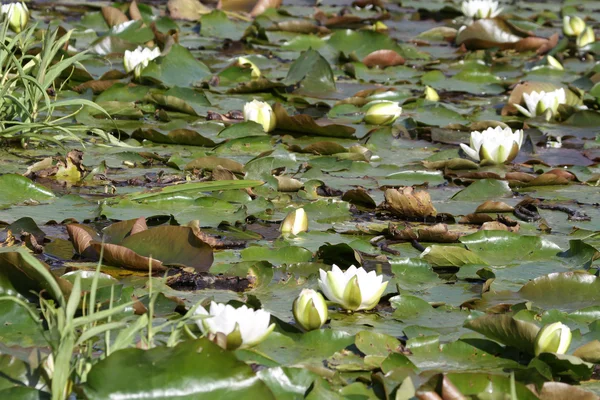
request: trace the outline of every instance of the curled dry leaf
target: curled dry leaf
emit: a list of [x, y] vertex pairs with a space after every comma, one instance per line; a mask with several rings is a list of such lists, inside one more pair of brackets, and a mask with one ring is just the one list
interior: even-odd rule
[[392, 213], [398, 216], [410, 218], [423, 218], [437, 215], [437, 212], [432, 203], [429, 193], [425, 191], [415, 191], [413, 187], [405, 187], [399, 190], [393, 189], [387, 189], [384, 194], [385, 196], [385, 205]]
[[417, 240], [425, 242], [442, 243], [453, 243], [458, 241], [458, 239], [465, 233], [454, 231], [449, 231], [448, 226], [445, 224], [440, 223], [432, 226], [428, 226], [421, 228], [415, 228], [408, 226], [401, 230], [399, 230], [397, 226], [390, 225], [389, 230], [393, 238], [397, 240], [404, 240], [408, 241]]
[[87, 226], [79, 224], [69, 224], [66, 226], [69, 237], [72, 242], [76, 252], [83, 257], [94, 260], [98, 260], [99, 255], [91, 245], [92, 241], [100, 241], [101, 239], [97, 232]]
[[294, 178], [287, 176], [274, 176], [278, 183], [278, 192], [296, 192], [303, 188], [304, 184], [300, 181]]
[[514, 176], [509, 177], [507, 173], [507, 178], [511, 187], [545, 186], [558, 185], [567, 185], [576, 178], [573, 175], [567, 171], [559, 170], [553, 170], [544, 173], [532, 179], [528, 179], [532, 176], [524, 176], [526, 175], [520, 176], [524, 180], [516, 180]]
[[129, 21], [129, 19], [123, 12], [118, 9], [114, 7], [108, 6], [104, 6], [101, 10], [104, 19], [109, 26], [112, 27]]
[[159, 260], [139, 255], [134, 251], [122, 246], [94, 241], [91, 245], [99, 255], [103, 247], [103, 259], [111, 265], [128, 269], [148, 271], [150, 266], [153, 272], [165, 271], [167, 268], [163, 266], [163, 263]]
[[554, 37], [550, 39], [533, 36], [532, 33], [520, 29], [500, 17], [494, 18], [480, 19], [473, 22], [470, 25], [461, 27], [458, 32], [456, 38], [456, 44], [461, 45], [470, 50], [486, 49], [497, 47], [503, 50], [510, 49], [518, 51], [528, 51], [533, 50], [547, 52], [556, 45], [558, 37]]
[[289, 116], [284, 108], [281, 104], [276, 103], [273, 109], [276, 117], [277, 125], [277, 130], [281, 130], [299, 133], [305, 135], [310, 134], [318, 136], [335, 137], [349, 138], [353, 136], [355, 129], [349, 126], [336, 124], [322, 125], [316, 122], [311, 116], [304, 114]]
[[136, 0], [134, 0], [130, 3], [129, 8], [129, 14], [132, 20], [142, 20], [142, 16], [137, 4]]
[[518, 232], [520, 226], [518, 225], [511, 227], [506, 225], [501, 222], [497, 221], [491, 221], [483, 223], [480, 229], [483, 230], [499, 230], [513, 232]]
[[218, 0], [217, 8], [225, 11], [240, 12], [250, 13], [249, 14], [254, 17], [261, 14], [269, 8], [277, 8], [281, 6], [282, 0]]
[[148, 227], [146, 223], [146, 219], [143, 217], [139, 217], [135, 222], [132, 228], [131, 227], [130, 235], [133, 235], [142, 231], [144, 231], [148, 229]]
[[210, 13], [211, 9], [202, 4], [199, 0], [169, 0], [167, 3], [167, 9], [171, 18], [176, 19], [192, 21], [197, 21], [202, 15]]
[[342, 197], [342, 200], [350, 203], [355, 205], [370, 209], [376, 209], [376, 203], [375, 201], [364, 188], [359, 187], [355, 189], [351, 189], [344, 193]]
[[515, 209], [513, 207], [501, 201], [495, 201], [489, 200], [479, 205], [475, 211], [475, 213], [484, 213], [505, 212], [511, 212]]
[[368, 67], [371, 68], [376, 66], [382, 68], [392, 66], [401, 65], [405, 64], [405, 59], [401, 56], [394, 50], [379, 50], [372, 52], [363, 58], [362, 62]]

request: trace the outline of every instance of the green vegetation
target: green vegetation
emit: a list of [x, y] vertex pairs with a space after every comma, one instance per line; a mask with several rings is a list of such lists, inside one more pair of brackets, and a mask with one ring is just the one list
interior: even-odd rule
[[208, 398], [213, 399], [435, 399], [594, 399], [600, 395], [597, 379], [600, 362], [600, 210], [598, 45], [593, 34], [600, 18], [594, 2], [518, 2], [514, 4], [401, 1], [324, 2], [310, 5], [305, 0], [220, 2], [220, 10], [193, 0], [170, 0], [166, 2], [28, 4], [3, 7], [0, 34], [0, 399]]

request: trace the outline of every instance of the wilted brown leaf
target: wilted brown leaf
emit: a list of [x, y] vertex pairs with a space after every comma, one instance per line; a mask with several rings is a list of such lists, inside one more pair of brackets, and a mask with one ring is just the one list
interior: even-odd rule
[[167, 9], [171, 18], [176, 19], [192, 21], [197, 21], [202, 15], [210, 13], [211, 9], [207, 7], [197, 0], [168, 0], [167, 5]]
[[483, 213], [506, 212], [511, 212], [515, 209], [513, 207], [505, 203], [506, 202], [489, 200], [481, 204], [476, 208], [475, 213]]
[[425, 242], [442, 243], [453, 243], [458, 241], [458, 239], [465, 233], [454, 231], [449, 231], [448, 226], [442, 223], [431, 226], [417, 228], [407, 226], [400, 231], [397, 226], [390, 224], [389, 230], [393, 238], [397, 240], [404, 240], [408, 241], [417, 240]]
[[114, 7], [108, 6], [104, 6], [101, 10], [104, 19], [109, 26], [112, 27], [129, 21], [129, 19], [123, 12], [118, 9]]
[[98, 259], [99, 255], [91, 245], [92, 241], [100, 241], [101, 239], [97, 232], [87, 226], [79, 224], [68, 224], [66, 227], [69, 237], [72, 242], [76, 252], [83, 257], [94, 260]]
[[385, 205], [391, 212], [398, 216], [410, 218], [421, 218], [438, 215], [431, 201], [429, 193], [425, 191], [415, 191], [413, 187], [405, 187], [399, 190], [393, 189], [387, 189], [384, 194], [385, 196]]
[[377, 66], [383, 68], [391, 66], [402, 65], [405, 63], [405, 59], [393, 50], [378, 50], [373, 52], [372, 52], [363, 58], [362, 62], [368, 67], [371, 68]]
[[127, 248], [119, 245], [104, 243], [94, 241], [90, 243], [99, 255], [103, 246], [103, 257], [104, 261], [114, 266], [136, 270], [148, 271], [150, 266], [153, 272], [158, 272], [165, 271], [167, 268], [163, 266], [162, 262], [156, 259], [152, 259], [148, 257], [142, 256]]
[[322, 125], [316, 122], [312, 116], [304, 114], [289, 116], [284, 108], [281, 104], [276, 103], [273, 109], [277, 122], [277, 130], [281, 130], [300, 133], [304, 135], [310, 134], [320, 136], [349, 138], [353, 136], [355, 129], [345, 125], [334, 124]]
[[136, 0], [132, 0], [132, 1], [129, 6], [129, 14], [131, 19], [134, 20], [142, 20], [142, 16], [138, 7]]

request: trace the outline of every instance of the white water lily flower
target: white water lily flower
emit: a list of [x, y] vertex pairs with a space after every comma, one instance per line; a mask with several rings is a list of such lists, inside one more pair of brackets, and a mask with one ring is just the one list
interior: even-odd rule
[[588, 26], [581, 34], [577, 37], [576, 44], [579, 48], [583, 48], [595, 42], [595, 34], [592, 28]]
[[130, 20], [114, 26], [111, 29], [111, 34], [119, 34], [123, 32], [133, 24], [138, 21], [134, 20]]
[[20, 33], [26, 26], [29, 20], [30, 14], [28, 9], [25, 3], [13, 3], [5, 4], [0, 7], [0, 13], [9, 19], [9, 25], [12, 30], [16, 33]]
[[262, 125], [264, 132], [270, 132], [275, 129], [276, 125], [276, 118], [274, 113], [271, 107], [268, 103], [259, 101], [255, 99], [251, 102], [249, 102], [244, 105], [243, 115], [245, 121], [252, 121]]
[[483, 160], [497, 164], [501, 164], [512, 161], [517, 155], [522, 143], [523, 137], [523, 131], [519, 130], [513, 131], [509, 128], [503, 128], [499, 126], [494, 128], [489, 128], [481, 132], [477, 131], [471, 132], [470, 147], [460, 143], [461, 147], [469, 157], [477, 161]]
[[534, 351], [536, 356], [542, 353], [550, 352], [548, 353], [564, 354], [568, 350], [572, 339], [572, 334], [570, 328], [560, 322], [556, 322], [545, 326], [538, 332], [535, 341]]
[[280, 229], [281, 233], [290, 233], [294, 235], [298, 235], [299, 233], [304, 232], [308, 230], [308, 216], [303, 208], [298, 208], [287, 215], [281, 224]]
[[344, 272], [336, 265], [334, 264], [331, 271], [327, 272], [320, 268], [320, 277], [318, 281], [319, 286], [327, 298], [331, 301], [350, 311], [369, 310], [373, 308], [378, 304], [382, 294], [387, 286], [388, 282], [383, 282], [383, 275], [377, 275], [375, 271], [367, 272], [362, 268], [357, 268], [353, 265]]
[[464, 43], [466, 40], [475, 39], [499, 43], [515, 43], [523, 39], [523, 38], [508, 31], [504, 22], [494, 19], [480, 19], [469, 25], [464, 25], [460, 27], [457, 33], [456, 40], [458, 44]]
[[256, 345], [261, 342], [271, 333], [276, 324], [269, 324], [270, 320], [270, 313], [263, 310], [254, 310], [243, 305], [237, 309], [227, 304], [220, 304], [213, 301], [210, 305], [208, 313], [205, 308], [200, 305], [196, 310], [196, 314], [203, 315], [208, 315], [208, 317], [197, 321], [197, 324], [204, 335], [223, 333], [227, 338], [227, 349], [246, 348]]
[[559, 105], [566, 103], [566, 94], [564, 89], [562, 88], [547, 93], [543, 91], [539, 92], [533, 91], [529, 93], [523, 93], [523, 98], [527, 108], [522, 107], [521, 105], [515, 104], [514, 105], [521, 113], [529, 117], [535, 117], [538, 115], [544, 114], [549, 109], [553, 115], [556, 113]]
[[461, 10], [466, 17], [473, 18], [481, 19], [488, 18], [494, 18], [502, 12], [502, 8], [499, 8], [499, 2], [490, 0], [467, 0], [462, 2]]
[[566, 36], [570, 36], [575, 37], [579, 36], [586, 28], [586, 24], [584, 20], [577, 16], [563, 16], [563, 31]]
[[327, 305], [322, 295], [314, 290], [310, 289], [303, 289], [298, 297], [294, 300], [292, 309], [294, 317], [298, 324], [304, 329], [308, 331], [320, 328], [328, 319], [328, 310]]
[[150, 61], [155, 59], [161, 55], [160, 49], [156, 46], [154, 49], [146, 48], [139, 46], [133, 51], [126, 50], [124, 54], [124, 66], [127, 73], [133, 71], [136, 78], [139, 78], [143, 69], [148, 66], [149, 62]]
[[371, 106], [367, 111], [364, 119], [367, 124], [378, 125], [390, 125], [401, 115], [402, 111], [402, 107], [399, 106], [397, 102], [389, 101], [379, 101]]

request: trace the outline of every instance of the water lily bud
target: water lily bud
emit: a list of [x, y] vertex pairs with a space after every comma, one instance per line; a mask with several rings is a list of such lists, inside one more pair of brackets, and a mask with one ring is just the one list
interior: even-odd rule
[[308, 218], [306, 213], [303, 208], [298, 208], [287, 215], [281, 224], [280, 229], [281, 233], [290, 233], [294, 235], [304, 232], [308, 230]]
[[381, 101], [372, 105], [368, 110], [365, 115], [364, 119], [366, 123], [374, 125], [390, 125], [401, 115], [402, 111], [402, 107], [399, 106], [398, 103], [390, 101]]
[[490, 0], [465, 0], [461, 6], [461, 10], [466, 17], [477, 19], [493, 18], [500, 14], [503, 8], [499, 8], [499, 2]]
[[502, 164], [512, 161], [517, 155], [522, 143], [523, 137], [523, 131], [519, 130], [513, 131], [509, 128], [502, 128], [499, 126], [495, 128], [489, 128], [481, 132], [477, 131], [471, 132], [470, 147], [463, 144], [460, 145], [463, 150], [469, 157], [477, 161], [484, 161], [495, 164]]
[[380, 21], [376, 21], [370, 28], [375, 31], [380, 32], [386, 31], [389, 29], [387, 25]]
[[200, 305], [196, 310], [196, 314], [208, 317], [197, 321], [197, 325], [203, 333], [227, 349], [231, 350], [239, 348], [247, 348], [255, 345], [261, 342], [273, 331], [275, 324], [269, 324], [270, 320], [270, 313], [263, 310], [253, 310], [244, 305], [236, 309], [230, 305], [222, 304], [211, 302], [209, 311]]
[[545, 326], [538, 332], [535, 341], [534, 351], [536, 356], [542, 353], [549, 353], [564, 354], [568, 349], [570, 345], [572, 337], [572, 333], [568, 326], [565, 325], [560, 322], [556, 322]]
[[529, 117], [534, 117], [546, 113], [547, 110], [550, 110], [550, 114], [555, 115], [557, 112], [559, 105], [566, 103], [566, 94], [565, 89], [561, 88], [547, 93], [543, 91], [539, 92], [533, 91], [529, 93], [523, 93], [523, 99], [525, 102], [527, 108], [522, 107], [521, 105], [515, 104], [514, 105], [521, 113]]
[[322, 295], [314, 290], [310, 289], [303, 289], [298, 297], [293, 301], [293, 314], [296, 321], [301, 327], [307, 331], [318, 329], [328, 320], [328, 311], [326, 302]]
[[265, 132], [270, 132], [275, 129], [276, 125], [276, 118], [274, 113], [270, 105], [265, 102], [257, 101], [255, 98], [253, 101], [245, 104], [243, 112], [245, 121], [252, 121], [262, 125]]
[[244, 57], [239, 57], [237, 61], [238, 65], [248, 67], [251, 69], [251, 77], [254, 79], [258, 78], [261, 76], [261, 72], [259, 68], [251, 61], [248, 59]]
[[576, 43], [579, 48], [581, 48], [595, 42], [595, 34], [592, 28], [591, 27], [587, 27], [577, 38]]
[[320, 271], [319, 286], [327, 298], [331, 301], [350, 311], [369, 310], [373, 308], [378, 304], [382, 294], [387, 286], [388, 282], [383, 282], [383, 275], [377, 275], [375, 271], [366, 272], [363, 268], [357, 268], [353, 265], [344, 272], [334, 264], [331, 271], [327, 272], [321, 269]]
[[372, 151], [365, 147], [361, 145], [354, 145], [348, 148], [350, 153], [361, 154], [365, 157], [365, 160], [370, 160], [372, 157]]
[[563, 31], [566, 36], [578, 36], [586, 29], [586, 25], [585, 21], [581, 18], [577, 16], [563, 16]]
[[560, 70], [564, 70], [564, 68], [560, 62], [554, 57], [550, 55], [548, 55], [547, 58], [548, 65], [553, 69]]
[[427, 85], [424, 91], [425, 99], [427, 100], [436, 102], [440, 100], [439, 94], [434, 89]]
[[26, 26], [30, 18], [30, 14], [28, 9], [25, 3], [8, 3], [10, 4], [5, 4], [0, 7], [0, 13], [9, 19], [9, 25], [12, 30], [16, 33], [20, 33]]
[[146, 48], [139, 46], [133, 51], [126, 50], [124, 54], [124, 65], [125, 71], [129, 73], [129, 72], [133, 71], [136, 78], [139, 78], [143, 69], [148, 66], [149, 62], [150, 61], [155, 59], [161, 55], [160, 49], [156, 46], [154, 49]]

